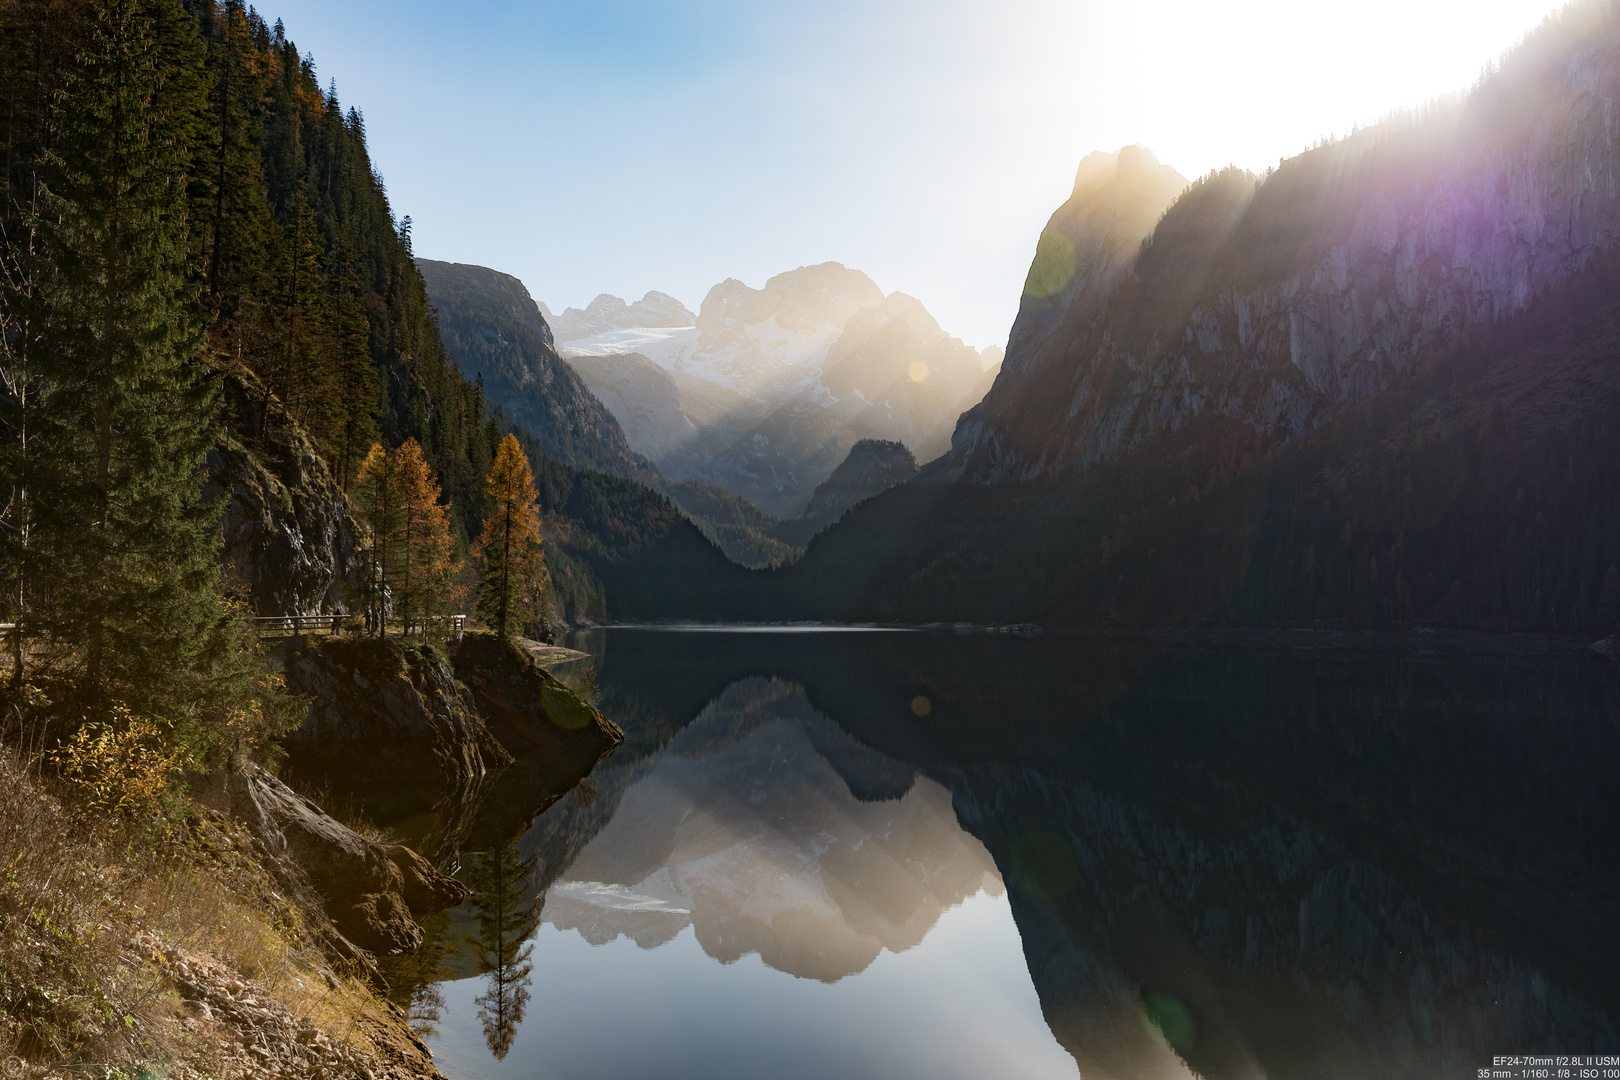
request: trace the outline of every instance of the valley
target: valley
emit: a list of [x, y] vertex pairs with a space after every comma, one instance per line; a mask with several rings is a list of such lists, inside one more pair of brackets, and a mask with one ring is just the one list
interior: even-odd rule
[[[375, 0], [304, 12], [314, 42], [238, 0], [0, 0], [0, 1046], [0, 1075], [38, 1080], [501, 1080], [538, 1075], [734, 1079], [970, 1075], [1176, 1080], [1464, 1078], [1503, 1054], [1620, 1054], [1617, 792], [1620, 734], [1620, 3], [1576, 0], [1541, 19], [1469, 80], [1249, 169], [1294, 106], [1332, 116], [1318, 97], [1474, 49], [1484, 8], [1423, 37], [1423, 62], [1350, 33], [1383, 9], [1181, 10], [1149, 29], [1169, 62], [1079, 5], [1022, 10], [749, 7], [385, 9]], [[547, 305], [630, 280], [672, 290]], [[1354, 78], [1334, 78], [1336, 50], [1367, 53]]]

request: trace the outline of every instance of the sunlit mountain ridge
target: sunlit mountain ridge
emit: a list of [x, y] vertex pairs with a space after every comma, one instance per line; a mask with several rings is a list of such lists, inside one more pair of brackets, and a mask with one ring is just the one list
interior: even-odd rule
[[[1056, 215], [1038, 244], [1010, 351], [992, 390], [957, 424], [951, 453], [916, 480], [868, 501], [823, 535], [789, 574], [805, 615], [867, 620], [1409, 628], [1438, 626], [1606, 635], [1620, 628], [1620, 491], [1614, 470], [1589, 467], [1620, 452], [1613, 418], [1620, 392], [1620, 46], [1620, 7], [1590, 0], [1553, 15], [1466, 92], [1305, 151], [1260, 176], [1232, 168], [1200, 177], [1161, 214], [1120, 214], [1147, 229], [1141, 236], [1064, 227], [1083, 197]], [[1117, 205], [1129, 205], [1123, 157], [1097, 183]]]
[[[602, 295], [584, 313], [572, 308], [557, 317], [559, 350], [622, 423], [630, 444], [674, 480], [700, 479], [715, 483], [779, 516], [793, 516], [861, 437], [903, 441], [921, 461], [943, 454], [959, 413], [982, 398], [1001, 360], [1000, 348], [975, 349], [948, 335], [918, 300], [900, 293], [886, 294], [865, 274], [832, 262], [778, 274], [758, 290], [732, 278], [713, 287], [689, 326], [652, 325], [678, 311], [655, 292], [633, 305]], [[644, 358], [654, 366], [624, 358], [627, 353]]]

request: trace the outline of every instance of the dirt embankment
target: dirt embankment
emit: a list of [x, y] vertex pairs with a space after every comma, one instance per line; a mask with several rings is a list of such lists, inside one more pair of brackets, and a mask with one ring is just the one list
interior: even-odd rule
[[0, 1076], [37, 1080], [85, 1076], [236, 1079], [241, 1078], [439, 1078], [430, 1055], [401, 1012], [377, 998], [370, 957], [342, 937], [305, 873], [267, 848], [263, 833], [196, 801], [174, 825], [120, 819], [96, 812], [12, 749], [0, 750]]

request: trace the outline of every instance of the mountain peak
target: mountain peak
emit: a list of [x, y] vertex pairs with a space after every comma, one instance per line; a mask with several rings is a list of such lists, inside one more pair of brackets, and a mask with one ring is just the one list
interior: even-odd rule
[[1025, 285], [1023, 300], [1007, 344], [1006, 369], [1021, 370], [1084, 292], [1099, 302], [1131, 264], [1140, 245], [1169, 206], [1189, 184], [1174, 168], [1161, 164], [1151, 150], [1136, 143], [1112, 152], [1095, 152], [1082, 159], [1070, 198], [1053, 214], [1039, 239]]
[[560, 315], [548, 319], [558, 342], [572, 341], [615, 330], [652, 327], [689, 327], [696, 323], [697, 317], [678, 300], [668, 294], [657, 291], [648, 291], [641, 300], [631, 304], [616, 296], [604, 293], [595, 297], [583, 311], [570, 307]]

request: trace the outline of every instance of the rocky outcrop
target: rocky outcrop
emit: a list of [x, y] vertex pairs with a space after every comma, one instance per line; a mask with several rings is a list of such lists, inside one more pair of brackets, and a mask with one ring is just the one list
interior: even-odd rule
[[498, 777], [486, 798], [472, 843], [479, 848], [497, 847], [521, 835], [538, 814], [575, 786], [624, 741], [622, 729], [542, 668], [529, 653], [512, 643], [484, 634], [468, 634], [453, 649], [455, 669], [489, 732], [515, 763]]
[[290, 691], [310, 698], [308, 714], [288, 742], [300, 756], [324, 755], [344, 761], [348, 782], [395, 781], [401, 773], [432, 773], [454, 782], [469, 782], [511, 761], [511, 756], [484, 726], [443, 650], [431, 644], [406, 643], [396, 639], [332, 638], [313, 645], [300, 638], [284, 648], [284, 672]]
[[1166, 213], [1130, 269], [1101, 296], [1084, 287], [1065, 310], [1060, 326], [1042, 335], [1051, 312], [1022, 320], [997, 384], [982, 404], [962, 417], [952, 441], [951, 474], [984, 481], [1018, 480], [1083, 469], [1163, 444], [1199, 421], [1240, 431], [1258, 447], [1295, 440], [1428, 362], [1465, 334], [1519, 313], [1620, 242], [1620, 14], [1611, 4], [1575, 4], [1542, 26], [1464, 99], [1393, 119], [1292, 158], [1262, 178], [1231, 170], [1201, 179]]
[[202, 496], [206, 500], [224, 495], [228, 500], [221, 525], [222, 543], [220, 558], [228, 582], [245, 585], [256, 615], [308, 615], [347, 611], [347, 585], [359, 572], [354, 556], [354, 528], [345, 495], [323, 460], [300, 429], [287, 423], [261, 424], [262, 411], [239, 383], [232, 391], [242, 423], [264, 432], [262, 438], [222, 429], [208, 457], [208, 480]]
[[351, 944], [378, 956], [414, 952], [423, 942], [423, 930], [415, 920], [465, 900], [467, 888], [436, 870], [408, 847], [371, 841], [326, 814], [320, 807], [254, 765], [241, 772], [220, 771], [197, 794], [200, 801], [244, 824], [257, 840], [274, 868], [300, 890], [312, 890], [340, 938], [339, 949]]
[[916, 476], [919, 471], [915, 457], [903, 443], [885, 440], [863, 439], [854, 445], [845, 459], [826, 480], [817, 486], [804, 512], [799, 518], [783, 522], [768, 531], [768, 535], [802, 548], [817, 532], [836, 521], [857, 504]]
[[1081, 161], [1070, 198], [1052, 215], [1042, 232], [1024, 286], [1019, 311], [1009, 335], [1007, 354], [1002, 366], [1011, 375], [1023, 370], [1071, 309], [1096, 310], [1135, 261], [1142, 241], [1150, 235], [1164, 212], [1187, 186], [1187, 180], [1172, 168], [1159, 162], [1149, 149], [1135, 144], [1113, 153], [1093, 152]]
[[[401, 837], [435, 859], [456, 858], [461, 851], [499, 848], [523, 833], [538, 814], [581, 781], [624, 740], [620, 728], [539, 666], [527, 651], [484, 634], [471, 634], [445, 647], [391, 640], [332, 638], [315, 645], [296, 638], [281, 651], [289, 689], [311, 699], [303, 724], [287, 741], [289, 757], [283, 772], [304, 790], [320, 792]], [[401, 872], [405, 900], [434, 880], [431, 865], [406, 849], [384, 851]]]

